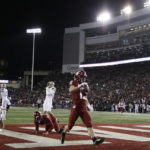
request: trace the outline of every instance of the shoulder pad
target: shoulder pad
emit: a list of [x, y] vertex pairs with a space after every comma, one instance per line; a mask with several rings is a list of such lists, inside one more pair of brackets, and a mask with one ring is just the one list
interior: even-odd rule
[[77, 86], [78, 84], [79, 83], [75, 80], [71, 80], [73, 81], [70, 81], [69, 85], [71, 86], [74, 85], [72, 86]]

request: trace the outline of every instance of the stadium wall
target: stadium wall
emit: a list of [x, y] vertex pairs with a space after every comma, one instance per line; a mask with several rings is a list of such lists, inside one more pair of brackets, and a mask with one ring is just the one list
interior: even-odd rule
[[[150, 14], [149, 7], [147, 7], [133, 12], [129, 15], [122, 15], [115, 17], [109, 21], [104, 23], [96, 22], [81, 24], [78, 27], [68, 28], [65, 29], [64, 38], [63, 57], [63, 62], [62, 71], [63, 73], [68, 72], [74, 72], [79, 69], [79, 64], [80, 64], [84, 61], [85, 53], [86, 53], [85, 46], [88, 45], [96, 44], [101, 43], [111, 42], [119, 40], [119, 37], [120, 31], [132, 28], [133, 27], [137, 27], [141, 25], [150, 24]], [[90, 37], [86, 36], [87, 31], [93, 29], [103, 29], [104, 26], [116, 26], [117, 30], [116, 33], [112, 34], [108, 34], [109, 32], [104, 35], [101, 34]]]
[[[79, 34], [81, 33], [77, 31], [72, 33], [68, 33], [70, 32], [64, 34], [64, 40], [63, 55], [63, 66], [62, 71], [63, 73], [68, 72], [76, 72], [74, 71], [78, 70], [80, 58], [79, 57], [84, 54], [81, 54], [81, 52], [79, 52], [80, 48], [80, 37], [83, 36]], [[70, 31], [72, 32], [72, 30]]]

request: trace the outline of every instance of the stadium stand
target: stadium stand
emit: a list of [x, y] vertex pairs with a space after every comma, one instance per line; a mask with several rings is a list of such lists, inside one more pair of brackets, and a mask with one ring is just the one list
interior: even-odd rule
[[[128, 41], [129, 42], [122, 42], [127, 40], [125, 40], [117, 42], [109, 43], [87, 47], [86, 53], [85, 55], [85, 59], [84, 63], [95, 63], [106, 62], [115, 61], [131, 59], [137, 58], [146, 57], [150, 56], [150, 53], [149, 48], [150, 50], [149, 36], [143, 36], [140, 38], [138, 38], [138, 42], [136, 38], [128, 40]], [[136, 41], [134, 43], [129, 41]], [[123, 44], [118, 44], [118, 43], [122, 43]]]
[[[126, 111], [129, 111], [129, 104], [134, 106], [138, 103], [141, 108], [141, 112], [145, 112], [146, 108], [143, 109], [143, 103], [146, 107], [150, 102], [150, 67], [149, 69], [150, 62], [145, 63], [131, 64], [112, 67], [109, 67], [86, 69], [88, 76], [88, 80], [91, 91], [89, 95], [89, 102], [94, 105], [94, 110], [99, 111], [113, 111], [113, 105], [117, 105], [122, 98], [126, 104]], [[25, 106], [35, 104], [39, 96], [44, 100], [45, 96], [45, 88], [48, 80], [53, 80], [56, 84], [57, 92], [56, 92], [54, 104], [54, 108], [70, 108], [71, 104], [71, 97], [68, 91], [69, 81], [72, 80], [72, 75], [68, 73], [66, 74], [59, 73], [53, 72], [47, 78], [36, 84], [32, 92], [30, 91], [30, 87], [15, 89], [9, 88], [9, 94], [12, 98], [12, 103], [21, 106]]]
[[[64, 50], [63, 57], [62, 72], [68, 72], [75, 71], [76, 65], [78, 69], [78, 67], [81, 63], [85, 64], [94, 63], [107, 62], [139, 58], [148, 57], [150, 56], [150, 33], [149, 8], [145, 8], [135, 11], [131, 16], [125, 17], [124, 15], [116, 17], [105, 24], [94, 23], [82, 24], [77, 27], [71, 28], [66, 28], [64, 36]], [[139, 112], [143, 112], [150, 111], [150, 62], [139, 62], [141, 63], [127, 64], [122, 65], [107, 67], [93, 68], [85, 69], [88, 75], [88, 82], [91, 90], [88, 98], [90, 103], [94, 105], [94, 110], [99, 111], [118, 111], [117, 106], [120, 100], [124, 100], [126, 104], [126, 111], [135, 111], [135, 108], [138, 104]], [[57, 71], [53, 71], [44, 79], [36, 84], [32, 92], [30, 91], [30, 87], [22, 87], [19, 89], [14, 89], [10, 88], [9, 93], [12, 98], [12, 103], [19, 105], [30, 105], [35, 104], [39, 96], [43, 101], [45, 97], [45, 88], [48, 81], [54, 81], [56, 85], [57, 90], [55, 95], [54, 108], [69, 108], [71, 105], [71, 97], [68, 90], [69, 86], [69, 83], [72, 79], [72, 75], [68, 73], [63, 74]]]

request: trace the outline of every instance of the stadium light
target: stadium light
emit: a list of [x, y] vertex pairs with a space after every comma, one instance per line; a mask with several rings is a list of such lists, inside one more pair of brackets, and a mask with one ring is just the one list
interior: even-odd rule
[[0, 84], [4, 83], [7, 84], [10, 82], [7, 80], [0, 80]]
[[41, 29], [39, 28], [36, 28], [32, 29], [27, 29], [27, 31], [25, 32], [30, 33], [41, 33]]
[[121, 13], [122, 14], [130, 15], [132, 12], [132, 7], [130, 5], [126, 6], [123, 10], [122, 8]]
[[41, 29], [42, 28], [35, 28], [31, 29], [27, 29], [26, 32], [26, 33], [30, 33], [28, 34], [32, 33], [33, 35], [33, 45], [32, 58], [32, 69], [31, 82], [31, 92], [33, 88], [33, 84], [34, 80], [33, 82], [34, 72], [34, 58], [35, 44], [35, 34], [37, 34], [38, 32], [38, 34], [42, 32]]
[[141, 58], [126, 60], [117, 61], [111, 62], [102, 63], [88, 64], [83, 64], [79, 65], [80, 68], [84, 68], [97, 67], [111, 66], [123, 64], [135, 63], [140, 62], [150, 61], [150, 57], [143, 57], [145, 58]]
[[148, 1], [144, 3], [144, 7], [149, 7], [150, 5], [150, 0], [148, 0]]
[[106, 11], [102, 13], [99, 15], [98, 14], [97, 21], [102, 22], [106, 22], [110, 20], [111, 16], [109, 12]]

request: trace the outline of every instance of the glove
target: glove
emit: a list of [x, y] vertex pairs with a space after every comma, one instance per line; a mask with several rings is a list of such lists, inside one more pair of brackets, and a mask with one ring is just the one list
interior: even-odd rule
[[94, 110], [93, 108], [89, 103], [88, 106], [87, 106], [92, 113]]
[[88, 83], [84, 82], [79, 85], [77, 86], [80, 88], [86, 86], [88, 86]]

